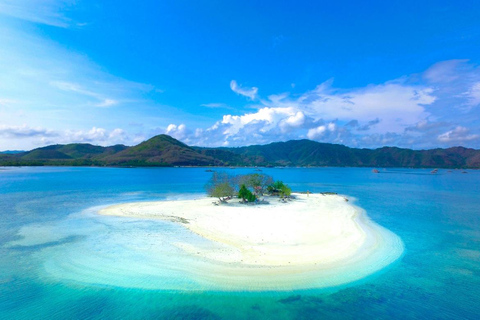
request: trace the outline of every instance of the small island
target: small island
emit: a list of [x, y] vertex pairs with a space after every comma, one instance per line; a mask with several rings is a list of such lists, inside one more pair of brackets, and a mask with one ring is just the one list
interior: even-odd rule
[[[101, 215], [128, 217], [139, 219], [161, 219], [177, 223], [208, 240], [210, 245], [197, 245], [190, 243], [175, 243], [178, 247], [202, 262], [194, 271], [197, 281], [224, 290], [283, 290], [330, 287], [358, 280], [383, 268], [399, 258], [403, 251], [403, 244], [399, 237], [370, 220], [362, 209], [347, 202], [344, 196], [333, 194], [292, 193], [286, 184], [272, 181], [269, 177], [259, 174], [237, 177], [240, 184], [238, 191], [229, 184], [227, 176], [215, 174], [207, 187], [210, 194], [221, 199], [217, 202], [208, 197], [192, 200], [129, 203], [110, 206], [99, 211]], [[249, 192], [239, 198], [233, 197], [231, 187], [235, 193], [246, 188]], [[283, 185], [283, 191], [275, 188], [275, 182], [277, 186]], [[255, 191], [249, 191], [248, 184]]]

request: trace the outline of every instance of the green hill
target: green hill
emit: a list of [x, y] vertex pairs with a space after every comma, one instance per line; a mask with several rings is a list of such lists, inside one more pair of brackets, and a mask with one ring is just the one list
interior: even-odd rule
[[352, 166], [381, 167], [414, 167], [437, 168], [480, 168], [480, 150], [458, 147], [445, 149], [415, 150], [392, 147], [385, 147], [377, 149], [365, 149], [351, 148], [341, 145], [323, 143], [307, 140], [296, 140], [259, 145], [233, 148], [211, 148], [191, 147], [167, 135], [158, 135], [135, 146], [129, 147], [122, 145], [106, 147], [82, 144], [53, 145], [15, 154], [0, 154], [0, 165], [7, 166], [30, 165], [105, 166], [306, 166]]
[[200, 166], [223, 165], [223, 163], [207, 155], [202, 154], [181, 142], [167, 135], [158, 135], [146, 141], [105, 158], [103, 159], [110, 165], [127, 165], [150, 166]]

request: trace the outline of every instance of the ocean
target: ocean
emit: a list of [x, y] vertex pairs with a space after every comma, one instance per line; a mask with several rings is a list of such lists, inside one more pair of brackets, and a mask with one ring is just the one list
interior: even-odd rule
[[[355, 204], [364, 209], [372, 220], [393, 232], [402, 239], [406, 251], [397, 261], [370, 276], [349, 284], [331, 288], [276, 292], [220, 291], [203, 286], [199, 287], [183, 272], [189, 261], [172, 243], [177, 239], [189, 238], [193, 241], [202, 241], [181, 226], [168, 222], [97, 216], [96, 209], [111, 204], [139, 201], [193, 199], [205, 194], [204, 186], [212, 174], [203, 168], [81, 168], [59, 167], [0, 168], [0, 319], [478, 319], [480, 315], [480, 170], [440, 170], [435, 175], [426, 169], [381, 169], [377, 175], [369, 168], [262, 168], [262, 172], [286, 183], [295, 191], [335, 192], [355, 199]], [[259, 172], [251, 168], [217, 169], [233, 175]], [[186, 290], [161, 290], [161, 284], [172, 282], [179, 284]]]

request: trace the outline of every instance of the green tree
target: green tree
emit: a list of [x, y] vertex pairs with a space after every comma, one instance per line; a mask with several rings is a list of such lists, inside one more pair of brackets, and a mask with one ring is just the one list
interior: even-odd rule
[[249, 202], [253, 202], [256, 200], [256, 196], [244, 185], [246, 184], [242, 184], [239, 190], [238, 194], [239, 198], [241, 198], [243, 202], [247, 201]]
[[248, 188], [254, 191], [254, 193], [258, 195], [262, 195], [267, 187], [269, 185], [273, 183], [273, 179], [271, 176], [263, 174], [253, 173], [255, 174], [251, 174], [240, 176], [239, 176], [237, 180], [239, 185], [244, 185]]
[[226, 198], [234, 196], [235, 191], [231, 181], [231, 177], [227, 174], [223, 172], [217, 173], [219, 172], [214, 172], [210, 180], [206, 185], [206, 189], [209, 196], [214, 197], [218, 197], [221, 202], [225, 202]]
[[281, 181], [276, 181], [267, 187], [267, 191], [271, 194], [278, 194], [281, 198], [290, 197], [292, 191], [290, 187], [289, 187]]
[[286, 198], [290, 197], [291, 193], [291, 188], [287, 185], [283, 185], [280, 191], [280, 196], [283, 198], [288, 197]]
[[238, 193], [238, 197], [241, 198], [245, 203], [245, 201], [248, 197], [249, 193], [250, 194], [252, 193], [246, 188], [245, 184], [242, 184], [240, 188]]
[[249, 191], [249, 193], [247, 197], [248, 202], [255, 202], [257, 198], [255, 194], [254, 194]]
[[284, 186], [285, 186], [283, 182], [281, 181], [275, 181], [267, 187], [267, 191], [271, 194], [279, 194]]

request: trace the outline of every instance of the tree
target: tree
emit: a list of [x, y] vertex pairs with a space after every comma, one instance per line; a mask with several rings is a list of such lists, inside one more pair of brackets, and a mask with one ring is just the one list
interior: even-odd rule
[[267, 187], [267, 191], [271, 194], [277, 194], [281, 197], [283, 198], [286, 197], [290, 197], [291, 193], [291, 188], [289, 187], [281, 181], [276, 181]]
[[279, 194], [284, 186], [285, 186], [283, 182], [281, 181], [275, 181], [267, 187], [267, 191], [271, 194]]
[[249, 191], [249, 193], [247, 197], [247, 201], [250, 202], [255, 202], [257, 198], [255, 194], [254, 194]]
[[253, 173], [255, 174], [251, 174], [240, 176], [237, 178], [239, 185], [245, 185], [247, 189], [248, 188], [249, 188], [255, 191], [253, 192], [258, 195], [262, 195], [264, 192], [267, 186], [273, 183], [273, 179], [271, 176], [263, 174]]
[[224, 198], [232, 197], [234, 194], [234, 188], [227, 182], [222, 182], [214, 187], [208, 194], [212, 197], [218, 197], [221, 202], [225, 202], [227, 200]]
[[245, 203], [245, 201], [251, 193], [246, 187], [245, 184], [242, 184], [240, 188], [238, 193], [238, 197], [241, 198]]
[[287, 197], [287, 198], [290, 197], [291, 193], [291, 188], [286, 185], [283, 185], [280, 191], [280, 195], [282, 198]]
[[214, 197], [218, 197], [221, 202], [225, 202], [226, 200], [225, 198], [231, 197], [234, 195], [235, 191], [231, 181], [231, 177], [227, 174], [223, 172], [217, 173], [219, 172], [214, 172], [210, 180], [206, 185], [206, 189], [209, 196]]
[[273, 185], [274, 189], [279, 191], [283, 188], [284, 188], [285, 185], [284, 184], [282, 181], [275, 181]]
[[242, 184], [239, 190], [238, 194], [239, 198], [241, 198], [243, 202], [247, 201], [249, 202], [253, 202], [256, 200], [256, 196], [249, 190], [247, 188], [245, 185], [246, 184]]

